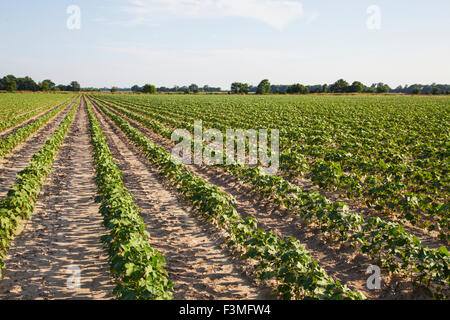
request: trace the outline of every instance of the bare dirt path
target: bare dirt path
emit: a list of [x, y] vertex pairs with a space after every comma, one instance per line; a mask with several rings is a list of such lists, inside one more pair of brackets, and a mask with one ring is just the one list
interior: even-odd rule
[[69, 112], [73, 104], [69, 104], [71, 105], [64, 109], [46, 124], [10, 153], [0, 160], [0, 198], [4, 198], [10, 188], [16, 180], [16, 174], [27, 167], [32, 156], [43, 146], [45, 142], [54, 132], [65, 117]]
[[[330, 276], [354, 289], [361, 291], [367, 297], [374, 299], [427, 299], [426, 295], [418, 290], [413, 289], [409, 282], [382, 274], [382, 290], [368, 290], [365, 283], [370, 274], [366, 274], [367, 268], [373, 264], [367, 257], [355, 253], [354, 249], [331, 242], [322, 237], [319, 230], [308, 225], [302, 225], [296, 216], [277, 207], [254, 192], [250, 186], [239, 181], [219, 168], [210, 166], [188, 165], [189, 169], [195, 174], [211, 184], [215, 185], [221, 190], [231, 195], [236, 199], [235, 208], [242, 217], [252, 216], [257, 218], [260, 227], [273, 232], [282, 237], [287, 236], [294, 237], [304, 244], [314, 257]], [[171, 152], [174, 143], [164, 138], [125, 116], [120, 115], [129, 121], [131, 125], [139, 130], [153, 142]], [[108, 109], [117, 114], [114, 110]]]
[[[107, 253], [100, 242], [100, 237], [107, 232], [102, 225], [103, 220], [98, 211], [98, 205], [93, 201], [97, 191], [86, 109], [80, 106], [56, 159], [43, 193], [39, 197], [33, 218], [26, 223], [24, 231], [14, 240], [15, 245], [9, 252], [2, 280], [0, 280], [0, 299], [111, 299], [114, 285], [109, 276], [109, 268]], [[80, 289], [69, 286], [76, 285], [76, 274], [70, 271], [80, 269]]]
[[223, 242], [211, 226], [200, 220], [194, 212], [175, 195], [169, 189], [160, 179], [157, 172], [150, 165], [128, 141], [126, 137], [114, 126], [110, 120], [98, 111], [94, 109], [114, 158], [124, 175], [124, 183], [129, 190], [136, 198], [136, 202], [142, 211], [143, 217], [150, 235], [150, 243], [156, 249], [167, 259], [166, 269], [175, 286], [175, 299], [268, 299], [271, 290], [252, 283], [250, 278], [245, 275], [239, 261], [234, 260], [227, 250], [223, 246]]

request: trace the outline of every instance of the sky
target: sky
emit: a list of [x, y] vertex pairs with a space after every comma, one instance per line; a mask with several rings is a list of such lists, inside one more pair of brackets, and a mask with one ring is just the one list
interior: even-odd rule
[[76, 79], [83, 87], [127, 87], [149, 83], [169, 87], [195, 84], [229, 88], [232, 82], [245, 82], [255, 86], [266, 77], [273, 84], [285, 84], [300, 83], [309, 85], [331, 83], [342, 77], [349, 82], [357, 80], [367, 85], [384, 81], [392, 87], [408, 84], [450, 83], [450, 0], [416, 1], [412, 0], [231, 0], [55, 0], [23, 1], [0, 0], [0, 75], [30, 76], [38, 82], [48, 78], [59, 84], [67, 84]]

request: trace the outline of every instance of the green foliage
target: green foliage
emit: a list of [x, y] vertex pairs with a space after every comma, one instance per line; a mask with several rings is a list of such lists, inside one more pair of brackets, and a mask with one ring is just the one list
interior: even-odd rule
[[359, 93], [364, 92], [365, 88], [364, 84], [358, 81], [354, 81], [350, 87], [349, 90], [351, 92]]
[[334, 93], [341, 93], [348, 92], [349, 85], [348, 82], [343, 79], [339, 79], [339, 80], [334, 83], [334, 84], [330, 86], [330, 91]]
[[39, 89], [42, 91], [49, 91], [54, 89], [55, 87], [55, 83], [54, 83], [50, 80], [45, 80], [39, 83]]
[[[260, 98], [255, 97], [240, 109], [235, 106], [243, 101], [233, 100], [233, 117], [227, 118], [227, 110], [222, 97], [202, 99], [201, 109], [197, 98], [190, 106], [189, 100], [173, 98], [172, 104], [166, 100], [158, 107], [158, 99], [149, 103], [141, 99], [124, 97], [117, 98], [101, 97], [113, 108], [169, 139], [172, 132], [158, 122], [164, 123], [173, 128], [183, 128], [193, 131], [193, 119], [202, 119], [205, 127], [223, 129], [237, 127], [281, 127], [281, 150], [280, 164], [284, 175], [305, 175], [322, 188], [344, 192], [347, 196], [361, 199], [381, 212], [391, 214], [394, 209], [404, 214], [404, 218], [414, 223], [422, 223], [430, 228], [441, 228], [442, 239], [447, 239], [444, 231], [448, 229], [448, 202], [441, 202], [449, 182], [444, 177], [447, 166], [442, 160], [448, 157], [445, 124], [442, 120], [448, 118], [448, 101], [440, 98], [380, 97], [329, 97], [304, 98], [304, 105], [295, 108], [290, 106], [299, 101], [292, 98], [270, 98], [272, 103], [262, 104]], [[448, 257], [417, 242], [411, 234], [401, 229], [399, 224], [388, 224], [382, 220], [376, 223], [348, 210], [342, 203], [334, 203], [314, 192], [305, 192], [297, 186], [288, 182], [280, 176], [267, 176], [255, 169], [242, 166], [224, 166], [235, 176], [252, 185], [256, 192], [302, 217], [305, 221], [319, 226], [323, 233], [335, 241], [351, 243], [360, 251], [377, 261], [381, 258], [377, 247], [382, 247], [381, 264], [387, 269], [413, 279], [428, 288], [439, 298], [449, 284]], [[430, 224], [417, 212], [429, 212], [438, 223]], [[405, 153], [411, 160], [405, 165]], [[372, 235], [380, 235], [374, 241]], [[223, 117], [218, 116], [222, 111]]]
[[153, 94], [157, 93], [156, 87], [155, 86], [150, 84], [146, 84], [145, 86], [144, 84], [142, 91], [145, 93]]
[[[161, 147], [157, 146], [121, 117], [113, 113], [97, 102], [96, 103], [105, 114], [112, 119], [127, 136], [147, 157], [173, 185], [194, 207], [201, 214], [228, 234], [230, 248], [243, 248], [242, 257], [256, 261], [255, 271], [263, 280], [274, 279], [280, 283], [277, 288], [278, 293], [283, 299], [299, 298], [322, 299], [365, 299], [362, 294], [349, 289], [331, 278], [318, 264], [301, 244], [297, 240], [290, 238], [282, 239], [272, 233], [257, 228], [257, 220], [249, 218], [244, 220], [239, 216], [228, 197], [215, 186], [210, 185], [202, 179], [191, 173], [187, 167], [177, 161]], [[126, 114], [134, 119], [141, 119], [145, 122], [143, 117], [126, 112]], [[167, 129], [162, 126], [156, 124], [152, 127], [167, 133]]]
[[288, 87], [287, 92], [289, 94], [307, 94], [309, 93], [309, 89], [303, 85], [299, 84], [295, 84]]
[[17, 180], [8, 192], [7, 197], [0, 200], [0, 271], [4, 266], [4, 260], [9, 249], [9, 241], [14, 238], [21, 232], [23, 221], [31, 218], [39, 194], [44, 184], [47, 177], [50, 173], [55, 157], [58, 152], [73, 119], [75, 113], [78, 107], [78, 102], [61, 123], [54, 133], [31, 159], [28, 167], [17, 174]]
[[0, 140], [0, 159], [16, 148], [19, 144], [27, 139], [31, 135], [43, 126], [54, 117], [63, 109], [68, 106], [68, 101], [43, 116], [33, 121], [27, 125], [22, 127], [18, 129], [13, 133], [8, 135], [4, 138]]
[[235, 94], [248, 94], [249, 90], [249, 86], [247, 83], [233, 82], [231, 86], [231, 92]]
[[388, 93], [389, 91], [389, 87], [387, 85], [383, 84], [382, 85], [381, 83], [377, 85], [376, 90], [377, 93]]
[[261, 81], [258, 86], [257, 89], [256, 93], [259, 94], [267, 94], [271, 93], [271, 85], [268, 79], [265, 79]]
[[104, 225], [110, 233], [101, 239], [108, 249], [112, 277], [116, 278], [118, 283], [113, 292], [119, 299], [132, 300], [166, 300], [173, 298], [173, 285], [164, 269], [166, 263], [164, 257], [149, 245], [149, 234], [145, 231], [146, 227], [141, 217], [140, 209], [135, 205], [133, 197], [124, 186], [122, 179], [122, 174], [113, 159], [99, 124], [90, 107], [88, 107], [88, 113], [97, 174], [96, 179], [100, 195], [97, 199], [101, 204], [100, 212], [104, 218]]
[[81, 88], [80, 84], [76, 81], [72, 81], [69, 86], [68, 89], [70, 91], [78, 92], [82, 89]]
[[13, 127], [26, 121], [50, 109], [54, 103], [60, 103], [63, 99], [67, 99], [67, 96], [61, 96], [37, 94], [22, 95], [20, 96], [13, 94], [4, 94], [0, 96], [0, 132]]
[[421, 88], [417, 87], [416, 87], [412, 90], [412, 94], [415, 94], [416, 95], [421, 93]]

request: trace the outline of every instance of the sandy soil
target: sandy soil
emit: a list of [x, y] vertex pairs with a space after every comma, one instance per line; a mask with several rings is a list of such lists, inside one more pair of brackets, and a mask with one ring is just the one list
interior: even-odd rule
[[[9, 252], [0, 286], [0, 299], [111, 299], [114, 285], [109, 276], [109, 265], [107, 259], [107, 254], [100, 241], [100, 237], [106, 232], [102, 224], [103, 219], [98, 212], [98, 205], [94, 201], [97, 189], [94, 178], [94, 167], [86, 111], [81, 105], [59, 152], [43, 192], [39, 197], [33, 218], [26, 223], [24, 231], [14, 241], [15, 246]], [[76, 274], [69, 270], [80, 270], [80, 287], [76, 288]]]
[[171, 279], [175, 285], [175, 299], [267, 299], [271, 290], [252, 283], [251, 279], [244, 272], [239, 261], [234, 260], [215, 233], [213, 227], [202, 221], [191, 211], [190, 206], [184, 203], [162, 182], [157, 173], [130, 143], [124, 135], [105, 117], [96, 110], [96, 114], [99, 119], [112, 153], [119, 167], [123, 172], [125, 185], [136, 198], [136, 202], [142, 210], [144, 220], [150, 235], [150, 244], [164, 255], [167, 261], [167, 270]]
[[[418, 289], [414, 289], [409, 282], [382, 274], [382, 290], [367, 290], [366, 283], [369, 274], [365, 274], [368, 267], [373, 264], [366, 256], [355, 254], [355, 250], [346, 246], [341, 246], [328, 241], [320, 235], [320, 231], [308, 225], [302, 225], [297, 217], [279, 208], [255, 193], [250, 185], [243, 184], [230, 175], [219, 168], [208, 166], [202, 166], [188, 165], [191, 171], [208, 182], [217, 186], [222, 190], [233, 196], [236, 200], [235, 207], [242, 217], [252, 216], [257, 218], [261, 227], [267, 230], [272, 231], [280, 236], [293, 236], [303, 243], [319, 263], [331, 276], [352, 288], [360, 291], [372, 299], [427, 299], [426, 295]], [[174, 143], [156, 134], [129, 118], [122, 116], [153, 141], [170, 152]]]
[[10, 153], [0, 160], [0, 198], [5, 197], [8, 191], [16, 180], [16, 174], [27, 167], [31, 158], [43, 146], [45, 142], [54, 132], [65, 117], [69, 112], [73, 104], [69, 104], [71, 105], [64, 109], [25, 141], [18, 146]]

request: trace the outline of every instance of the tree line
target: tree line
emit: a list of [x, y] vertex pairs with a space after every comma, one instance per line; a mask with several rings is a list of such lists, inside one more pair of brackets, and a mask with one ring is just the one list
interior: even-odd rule
[[[212, 87], [205, 85], [201, 87], [195, 84], [191, 84], [190, 86], [179, 86], [175, 85], [174, 87], [170, 88], [162, 86], [157, 88], [153, 85], [147, 84], [142, 87], [135, 85], [131, 87], [131, 91], [136, 92], [148, 93], [165, 92], [182, 92], [187, 94], [191, 93], [210, 92], [220, 92], [222, 88], [218, 87]], [[123, 91], [128, 91], [127, 89], [123, 89]]]
[[320, 85], [303, 85], [299, 83], [288, 85], [271, 85], [268, 79], [264, 79], [255, 87], [246, 83], [234, 82], [231, 85], [230, 94], [247, 94], [251, 92], [258, 94], [297, 94], [320, 93], [393, 93], [416, 94], [450, 94], [450, 85], [437, 84], [425, 85], [418, 84], [399, 86], [394, 89], [383, 83], [375, 83], [370, 86], [365, 85], [359, 81], [354, 81], [351, 85], [345, 79], [340, 79], [330, 85], [326, 84]]
[[[419, 84], [408, 85], [391, 88], [387, 84], [381, 83], [375, 83], [370, 86], [365, 85], [359, 81], [355, 81], [351, 84], [342, 78], [330, 85], [326, 84], [320, 85], [305, 85], [298, 83], [290, 85], [272, 85], [268, 79], [264, 79], [256, 87], [248, 84], [249, 83], [233, 82], [229, 91], [226, 91], [230, 94], [246, 94], [250, 93], [261, 94], [298, 94], [321, 93], [391, 93], [418, 94], [450, 94], [450, 85], [440, 84], [423, 85]], [[7, 75], [0, 79], [0, 90], [13, 92], [18, 91], [107, 91], [115, 92], [120, 91], [131, 91], [137, 93], [146, 93], [150, 94], [160, 92], [179, 92], [187, 94], [205, 92], [203, 93], [222, 92], [221, 87], [211, 87], [207, 85], [201, 87], [195, 84], [188, 86], [175, 86], [171, 88], [163, 87], [156, 88], [153, 84], [146, 84], [142, 86], [135, 85], [130, 88], [119, 88], [115, 87], [98, 89], [99, 88], [89, 88], [81, 89], [80, 85], [76, 80], [67, 85], [57, 85], [52, 81], [47, 79], [37, 83], [30, 77], [17, 78], [12, 75]]]
[[18, 78], [13, 75], [7, 75], [0, 79], [0, 90], [3, 90], [11, 92], [18, 91], [75, 91], [81, 91], [81, 86], [77, 81], [73, 81], [68, 85], [57, 85], [52, 81], [48, 79], [42, 81], [37, 83], [31, 78], [27, 76], [22, 78]]

